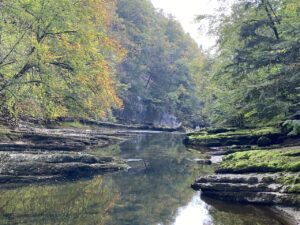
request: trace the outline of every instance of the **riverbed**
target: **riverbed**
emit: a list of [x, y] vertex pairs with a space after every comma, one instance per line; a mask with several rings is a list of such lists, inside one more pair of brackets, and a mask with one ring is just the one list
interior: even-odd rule
[[210, 224], [221, 225], [251, 225], [255, 224], [266, 225], [281, 225], [289, 224], [284, 218], [273, 212], [267, 207], [251, 205], [232, 204], [201, 197], [201, 193], [193, 191], [190, 187], [196, 177], [213, 173], [213, 165], [200, 165], [194, 160], [201, 157], [200, 153], [187, 151], [182, 142], [183, 136], [179, 134], [169, 134], [157, 133], [155, 134], [142, 134], [126, 142], [109, 146], [105, 148], [89, 150], [89, 153], [122, 157], [127, 160], [130, 169], [126, 171], [111, 173], [78, 179], [75, 177], [71, 179], [37, 183], [29, 185], [22, 184], [5, 186], [0, 187], [0, 224], [96, 224], [119, 225], [206, 225]]

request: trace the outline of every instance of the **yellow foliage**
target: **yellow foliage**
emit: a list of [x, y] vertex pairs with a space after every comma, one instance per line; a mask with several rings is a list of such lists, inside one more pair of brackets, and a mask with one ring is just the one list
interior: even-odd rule
[[[110, 11], [114, 9], [116, 1], [92, 0], [78, 0], [75, 5], [71, 0], [50, 1], [36, 0], [20, 0], [12, 1], [4, 0], [0, 13], [8, 22], [1, 24], [2, 21], [0, 17], [0, 28], [3, 24], [2, 39], [0, 46], [3, 54], [10, 55], [5, 60], [14, 62], [2, 67], [5, 62], [0, 62], [0, 74], [4, 74], [6, 87], [0, 93], [4, 98], [5, 104], [12, 115], [16, 116], [20, 113], [29, 116], [54, 118], [60, 116], [70, 115], [102, 117], [110, 113], [112, 108], [122, 108], [122, 102], [116, 93], [117, 83], [113, 76], [115, 63], [120, 61], [126, 52], [117, 41], [109, 37], [107, 30], [111, 22], [111, 15]], [[24, 34], [24, 29], [28, 29]]]

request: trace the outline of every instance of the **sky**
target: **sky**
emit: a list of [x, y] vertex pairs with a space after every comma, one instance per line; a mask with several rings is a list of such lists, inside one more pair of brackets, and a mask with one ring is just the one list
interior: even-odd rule
[[216, 10], [221, 4], [221, 2], [217, 0], [151, 0], [151, 1], [155, 8], [159, 9], [163, 9], [164, 12], [171, 14], [180, 22], [185, 32], [189, 33], [192, 38], [197, 42], [199, 46], [201, 45], [205, 51], [210, 49], [215, 43], [216, 38], [208, 36], [204, 31], [199, 31], [199, 24], [196, 24], [194, 21], [195, 16], [202, 14], [215, 14]]

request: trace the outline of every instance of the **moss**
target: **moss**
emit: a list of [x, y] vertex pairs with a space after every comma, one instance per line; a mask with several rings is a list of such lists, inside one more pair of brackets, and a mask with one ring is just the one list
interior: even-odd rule
[[[300, 161], [295, 161], [297, 162], [291, 162], [288, 166], [289, 171], [297, 172], [300, 171]], [[300, 159], [300, 157], [296, 157], [299, 159]]]
[[292, 176], [288, 176], [286, 177], [280, 178], [279, 182], [285, 185], [294, 184], [294, 177]]
[[276, 150], [259, 150], [253, 151], [237, 152], [224, 157], [222, 162], [217, 170], [217, 172], [223, 173], [228, 172], [236, 173], [259, 172], [278, 172], [282, 171], [293, 172], [300, 172], [300, 156], [298, 156], [300, 149], [296, 150], [286, 150], [278, 149]]
[[299, 175], [294, 174], [291, 176], [284, 176], [279, 178], [278, 183], [280, 183], [284, 185], [289, 185], [300, 184], [300, 173], [297, 174]]
[[288, 156], [293, 157], [300, 156], [300, 151], [291, 151], [289, 152], [283, 153], [284, 156]]
[[300, 184], [296, 184], [291, 186], [290, 185], [287, 189], [287, 192], [290, 193], [300, 193]]
[[267, 144], [270, 144], [276, 140], [275, 135], [277, 137], [281, 135], [281, 129], [276, 127], [263, 127], [265, 128], [247, 129], [228, 129], [224, 131], [224, 129], [213, 130], [213, 133], [209, 130], [200, 130], [202, 131], [192, 133], [187, 135], [187, 139], [186, 143], [192, 145], [220, 146], [223, 145], [223, 146], [238, 145], [243, 145], [256, 144], [259, 138], [263, 137], [262, 136], [270, 142]]

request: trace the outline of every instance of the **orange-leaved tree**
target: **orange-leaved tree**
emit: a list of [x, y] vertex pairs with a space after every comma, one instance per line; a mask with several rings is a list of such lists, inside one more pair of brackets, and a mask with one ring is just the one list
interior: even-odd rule
[[114, 68], [120, 61], [125, 53], [117, 41], [109, 37], [108, 32], [110, 21], [110, 13], [115, 5], [115, 1], [98, 0], [1, 0], [0, 5], [0, 108], [2, 116], [16, 118], [21, 116], [28, 117], [52, 119], [59, 116], [105, 117], [111, 114], [112, 108], [122, 108], [122, 103], [116, 94], [117, 81], [114, 77]]

